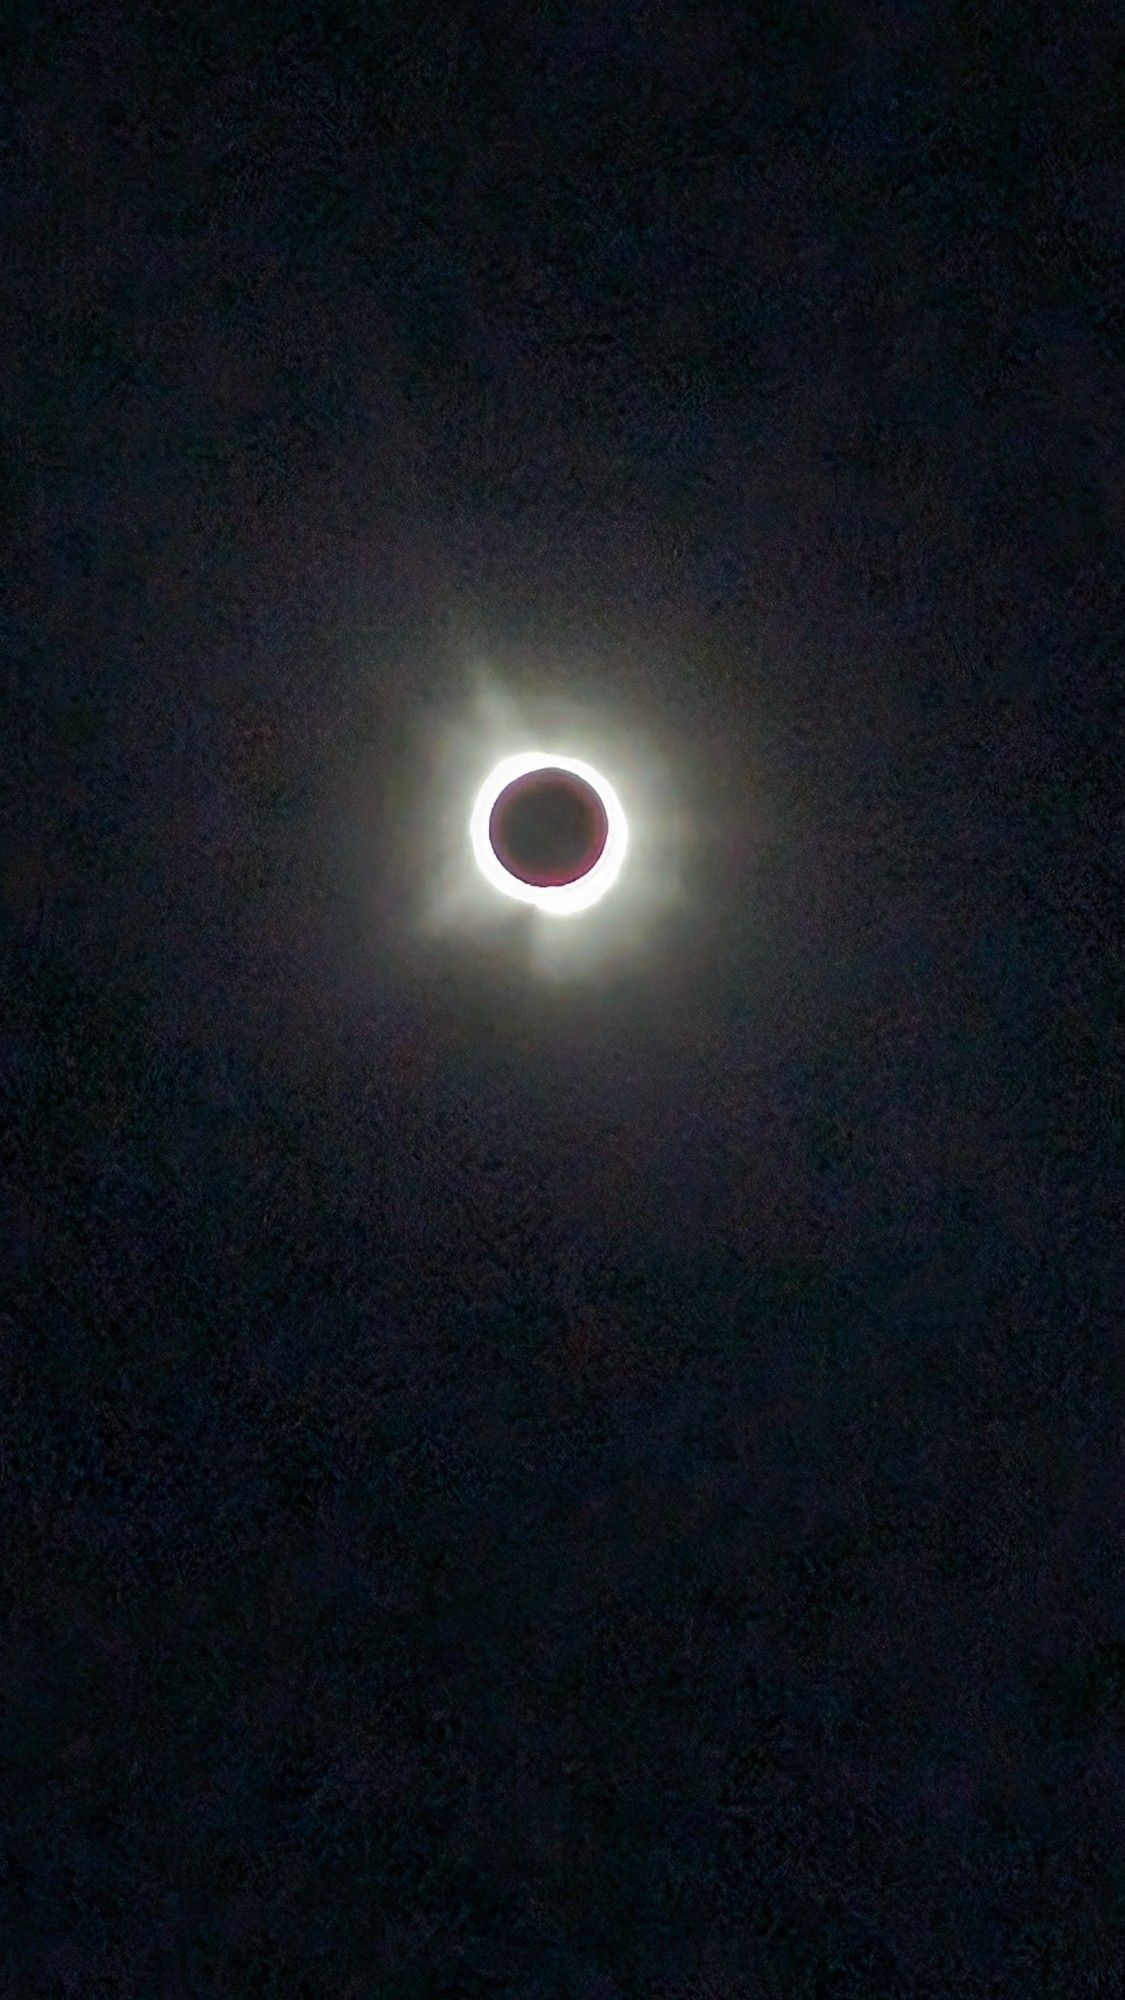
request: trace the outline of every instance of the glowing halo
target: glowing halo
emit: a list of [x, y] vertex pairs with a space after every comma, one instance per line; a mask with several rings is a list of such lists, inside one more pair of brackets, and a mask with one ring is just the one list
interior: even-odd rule
[[[469, 831], [474, 858], [484, 879], [501, 893], [552, 915], [576, 915], [600, 901], [619, 876], [628, 843], [628, 830], [624, 812], [613, 786], [587, 762], [569, 757], [537, 752], [525, 752], [503, 758], [492, 770], [477, 794], [470, 818]], [[594, 793], [605, 815], [605, 834], [595, 861], [587, 870], [569, 881], [547, 884], [528, 882], [507, 868], [493, 848], [491, 833], [492, 812], [503, 792], [517, 780], [539, 772], [563, 772], [577, 778]]]

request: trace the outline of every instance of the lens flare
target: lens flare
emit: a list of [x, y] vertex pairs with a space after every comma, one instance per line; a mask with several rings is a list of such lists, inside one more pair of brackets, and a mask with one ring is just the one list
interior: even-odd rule
[[481, 786], [471, 813], [469, 832], [473, 854], [481, 874], [500, 893], [552, 915], [575, 915], [598, 903], [618, 878], [629, 841], [624, 811], [613, 787], [588, 762], [560, 755], [530, 752], [504, 757]]

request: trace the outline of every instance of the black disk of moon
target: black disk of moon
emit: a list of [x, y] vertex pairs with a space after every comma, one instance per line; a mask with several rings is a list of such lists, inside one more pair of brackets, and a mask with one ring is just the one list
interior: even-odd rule
[[591, 871], [604, 850], [608, 832], [608, 815], [595, 789], [578, 775], [556, 768], [547, 768], [517, 776], [499, 793], [489, 817], [489, 841], [499, 862], [512, 876], [534, 887], [553, 887], [575, 882]]

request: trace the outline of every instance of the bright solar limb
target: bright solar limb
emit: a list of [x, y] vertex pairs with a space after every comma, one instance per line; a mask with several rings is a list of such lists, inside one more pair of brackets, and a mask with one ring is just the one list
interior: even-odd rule
[[[474, 858], [482, 875], [498, 892], [554, 916], [575, 915], [600, 901], [618, 878], [628, 845], [628, 831], [624, 810], [612, 785], [587, 762], [565, 756], [533, 751], [507, 756], [495, 766], [479, 790], [471, 813], [469, 831]], [[607, 830], [604, 845], [592, 868], [572, 881], [544, 886], [528, 883], [507, 869], [494, 850], [490, 836], [490, 820], [496, 800], [513, 781], [539, 771], [562, 771], [580, 779], [598, 795], [606, 816]]]

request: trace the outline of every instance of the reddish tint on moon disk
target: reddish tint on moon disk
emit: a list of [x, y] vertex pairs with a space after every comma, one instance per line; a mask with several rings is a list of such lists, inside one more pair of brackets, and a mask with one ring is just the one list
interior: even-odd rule
[[488, 841], [499, 863], [513, 876], [533, 888], [551, 888], [578, 882], [594, 868], [606, 846], [609, 829], [607, 812], [597, 791], [584, 778], [568, 770], [547, 766], [516, 776], [500, 791], [491, 809], [488, 825]]

